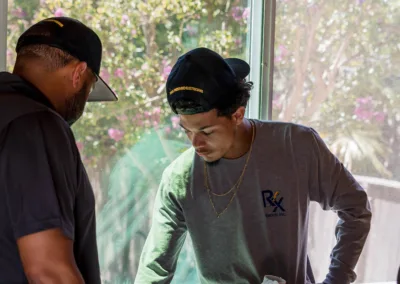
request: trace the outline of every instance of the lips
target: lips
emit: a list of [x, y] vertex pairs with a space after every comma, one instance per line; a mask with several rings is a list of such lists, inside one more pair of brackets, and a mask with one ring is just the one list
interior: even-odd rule
[[209, 152], [205, 151], [196, 151], [196, 153], [200, 156], [204, 156]]

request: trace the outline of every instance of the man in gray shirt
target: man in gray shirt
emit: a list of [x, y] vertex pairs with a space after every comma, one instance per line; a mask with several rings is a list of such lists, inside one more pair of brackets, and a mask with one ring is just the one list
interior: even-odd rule
[[307, 273], [307, 246], [309, 203], [313, 201], [319, 202], [324, 210], [335, 210], [340, 218], [336, 230], [337, 243], [331, 254], [331, 263], [324, 284], [345, 284], [355, 281], [356, 275], [353, 271], [363, 247], [370, 228], [371, 213], [366, 193], [334, 155], [329, 150], [317, 133], [311, 128], [290, 123], [270, 122], [245, 119], [244, 115], [252, 84], [244, 80], [250, 69], [247, 63], [238, 59], [224, 59], [213, 51], [203, 48], [197, 48], [180, 57], [167, 80], [167, 99], [173, 111], [179, 115], [181, 124], [193, 146], [179, 157], [165, 170], [156, 198], [151, 230], [144, 246], [135, 283], [169, 283], [173, 277], [178, 257], [188, 231], [192, 239], [201, 283], [261, 283], [265, 274], [283, 277], [290, 284], [310, 283]]

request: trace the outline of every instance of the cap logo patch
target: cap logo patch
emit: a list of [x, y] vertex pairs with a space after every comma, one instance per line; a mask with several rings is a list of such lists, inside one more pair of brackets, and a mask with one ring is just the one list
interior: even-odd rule
[[204, 90], [198, 88], [187, 86], [180, 86], [182, 87], [178, 87], [172, 90], [169, 94], [170, 95], [171, 95], [176, 92], [184, 90], [195, 91], [195, 92], [204, 93]]
[[59, 21], [54, 19], [48, 19], [43, 21], [53, 22], [60, 26], [61, 27], [62, 27], [65, 25], [63, 24]]

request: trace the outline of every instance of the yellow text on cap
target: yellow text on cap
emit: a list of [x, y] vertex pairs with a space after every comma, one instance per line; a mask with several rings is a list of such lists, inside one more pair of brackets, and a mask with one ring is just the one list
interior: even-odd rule
[[171, 95], [176, 92], [184, 90], [188, 90], [197, 92], [202, 93], [203, 93], [205, 92], [201, 89], [193, 87], [187, 86], [181, 86], [183, 87], [178, 87], [172, 90], [169, 94]]
[[49, 19], [44, 21], [53, 22], [57, 24], [61, 27], [65, 26], [59, 21], [54, 19]]

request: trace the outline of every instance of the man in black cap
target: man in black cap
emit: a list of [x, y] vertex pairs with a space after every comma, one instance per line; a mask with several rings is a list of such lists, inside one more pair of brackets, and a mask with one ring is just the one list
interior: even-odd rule
[[135, 283], [169, 283], [173, 277], [180, 249], [188, 232], [192, 240], [201, 283], [261, 283], [265, 275], [271, 275], [285, 279], [290, 284], [311, 283], [309, 267], [307, 263], [307, 231], [310, 200], [319, 202], [325, 210], [336, 210], [340, 219], [336, 231], [337, 243], [331, 255], [331, 264], [324, 284], [347, 284], [355, 280], [354, 268], [364, 245], [370, 226], [371, 213], [366, 193], [345, 168], [329, 150], [316, 132], [311, 128], [290, 123], [263, 121], [245, 118], [245, 109], [250, 95], [251, 83], [244, 81], [250, 69], [247, 63], [238, 59], [225, 59], [209, 49], [197, 48], [180, 57], [172, 70], [167, 82], [167, 97], [172, 110], [179, 115], [181, 124], [193, 146], [173, 162], [164, 172], [156, 198], [151, 229], [142, 253]]
[[82, 162], [70, 127], [82, 114], [87, 101], [114, 101], [117, 97], [99, 76], [101, 62], [102, 44], [95, 32], [77, 20], [64, 17], [46, 19], [34, 25], [21, 35], [16, 46], [17, 57], [13, 73], [0, 72], [0, 277], [0, 283], [100, 283], [100, 275], [96, 240], [95, 207], [94, 195]]

